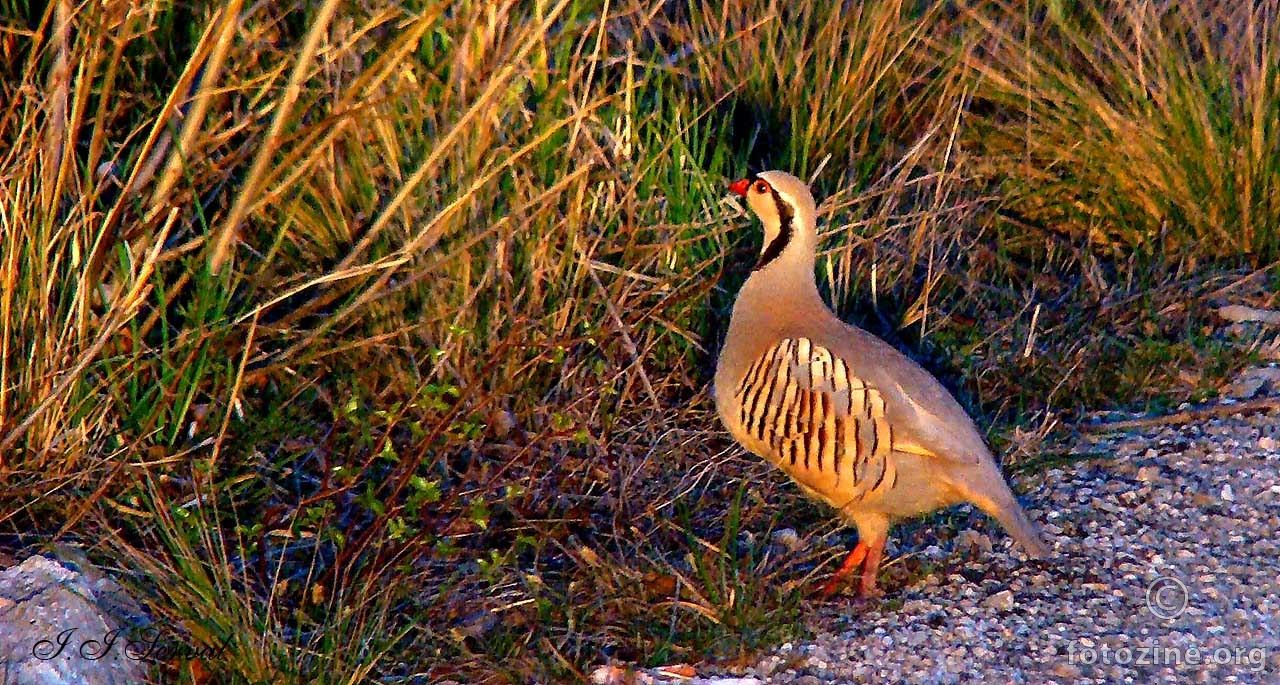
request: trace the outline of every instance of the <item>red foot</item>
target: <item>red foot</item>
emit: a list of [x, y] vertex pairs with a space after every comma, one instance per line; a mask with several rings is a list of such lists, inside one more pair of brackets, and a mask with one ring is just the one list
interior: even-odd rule
[[869, 545], [860, 540], [831, 578], [819, 589], [818, 596], [822, 599], [827, 599], [839, 589], [856, 568], [862, 567], [859, 589], [859, 595], [863, 597], [874, 597], [880, 594], [876, 586], [876, 579], [883, 552], [885, 540], [881, 539]]

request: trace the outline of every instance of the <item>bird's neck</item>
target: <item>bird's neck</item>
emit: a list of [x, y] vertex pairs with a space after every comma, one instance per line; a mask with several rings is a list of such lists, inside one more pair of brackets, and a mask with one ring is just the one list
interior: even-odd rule
[[769, 317], [789, 319], [791, 315], [802, 316], [813, 316], [816, 311], [827, 309], [818, 291], [815, 278], [816, 255], [812, 237], [799, 235], [775, 258], [755, 270], [744, 284], [738, 298], [739, 308], [744, 312], [769, 312]]

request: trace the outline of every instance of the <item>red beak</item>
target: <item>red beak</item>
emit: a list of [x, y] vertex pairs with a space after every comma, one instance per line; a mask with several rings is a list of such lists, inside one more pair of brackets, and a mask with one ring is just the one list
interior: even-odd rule
[[740, 196], [745, 197], [747, 196], [747, 192], [751, 182], [751, 179], [743, 179], [732, 183], [729, 187], [730, 191]]

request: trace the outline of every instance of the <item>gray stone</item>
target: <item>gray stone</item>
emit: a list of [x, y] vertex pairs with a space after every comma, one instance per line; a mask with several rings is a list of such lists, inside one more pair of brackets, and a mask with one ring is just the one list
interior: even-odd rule
[[109, 614], [116, 613], [103, 608], [101, 604], [120, 605], [123, 598], [107, 596], [119, 590], [119, 586], [107, 580], [94, 581], [89, 573], [82, 573], [40, 556], [32, 556], [20, 564], [0, 572], [0, 634], [5, 638], [0, 645], [0, 671], [6, 674], [5, 685], [122, 685], [146, 682], [146, 667], [137, 653], [128, 651], [129, 635], [121, 621]]

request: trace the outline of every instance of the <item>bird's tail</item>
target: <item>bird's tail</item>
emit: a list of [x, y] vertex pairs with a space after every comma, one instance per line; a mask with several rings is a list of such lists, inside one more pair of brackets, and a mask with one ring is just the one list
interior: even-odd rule
[[1004, 528], [1032, 558], [1043, 558], [1050, 555], [1050, 550], [1042, 540], [1036, 526], [1030, 521], [1010, 490], [1001, 480], [998, 493], [970, 493], [969, 499], [981, 509], [998, 521]]

